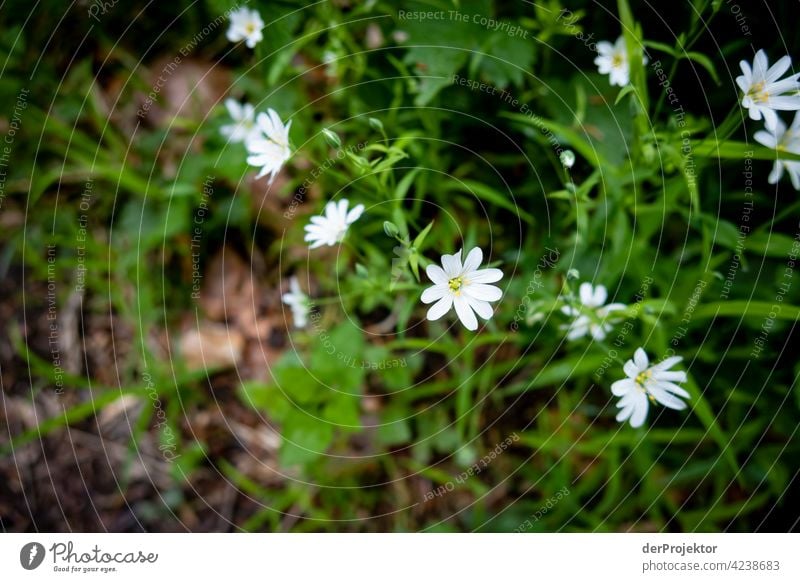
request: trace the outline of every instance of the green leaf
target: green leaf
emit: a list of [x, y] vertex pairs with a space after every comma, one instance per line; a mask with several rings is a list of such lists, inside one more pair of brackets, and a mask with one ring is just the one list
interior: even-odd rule
[[[517, 86], [522, 85], [526, 75], [533, 69], [536, 44], [526, 39], [520, 34], [513, 35], [498, 29], [487, 37], [480, 50], [474, 52], [472, 57], [474, 64], [469, 70], [475, 70], [475, 77], [487, 80], [497, 87], [503, 89], [512, 83]], [[518, 24], [509, 22], [509, 28], [513, 26], [519, 28]]]
[[313, 417], [302, 411], [295, 410], [287, 416], [283, 424], [282, 433], [283, 440], [281, 444], [279, 456], [282, 465], [288, 467], [300, 465], [306, 465], [317, 460], [325, 453], [332, 442], [334, 433], [333, 426], [329, 423]]
[[720, 79], [712, 62], [707, 56], [702, 53], [691, 51], [687, 52], [679, 50], [666, 44], [648, 40], [646, 40], [642, 43], [646, 46], [666, 53], [678, 60], [683, 59], [691, 60], [696, 62], [706, 69], [716, 84], [720, 85]]
[[618, 94], [615, 100], [614, 105], [618, 105], [626, 95], [635, 91], [635, 88], [631, 85], [626, 85]]
[[692, 376], [687, 374], [687, 382], [683, 385], [690, 395], [690, 399], [692, 410], [721, 449], [721, 454], [726, 460], [737, 477], [741, 478], [741, 469], [736, 459], [732, 440], [722, 429], [717, 421], [717, 415], [694, 380]]
[[779, 258], [787, 257], [791, 254], [796, 251], [796, 240], [788, 236], [774, 232], [756, 232], [746, 237], [744, 241], [744, 247], [746, 251], [761, 256], [765, 256]]
[[481, 199], [492, 204], [511, 211], [522, 220], [534, 225], [534, 219], [529, 213], [521, 209], [507, 197], [485, 184], [470, 180], [450, 180], [444, 186], [444, 192], [457, 191], [463, 192]]
[[773, 303], [754, 301], [728, 301], [719, 303], [709, 303], [698, 306], [694, 312], [694, 318], [737, 317], [750, 317], [767, 318], [773, 316], [777, 319], [794, 321], [800, 319], [800, 307], [780, 302], [777, 314]]
[[359, 397], [341, 394], [337, 394], [328, 404], [323, 407], [321, 417], [332, 424], [342, 430], [352, 431], [360, 427], [360, 404]]
[[413, 247], [417, 250], [421, 250], [423, 242], [430, 231], [435, 221], [432, 221], [418, 234], [413, 243]]
[[691, 144], [693, 154], [699, 157], [717, 158], [724, 159], [738, 159], [775, 160], [779, 159], [783, 160], [800, 161], [800, 154], [793, 154], [786, 151], [779, 151], [750, 143], [729, 141], [719, 143], [712, 138], [707, 140], [693, 140]]
[[398, 445], [412, 441], [413, 436], [409, 425], [408, 416], [408, 412], [400, 407], [395, 408], [388, 408], [383, 412], [380, 425], [378, 428], [378, 440], [382, 445], [387, 446]]

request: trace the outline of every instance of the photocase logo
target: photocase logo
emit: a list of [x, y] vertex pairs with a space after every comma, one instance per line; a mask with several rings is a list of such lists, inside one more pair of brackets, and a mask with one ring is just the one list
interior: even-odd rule
[[30, 542], [23, 546], [20, 552], [20, 562], [23, 568], [27, 570], [33, 570], [40, 566], [45, 557], [45, 549], [42, 544], [35, 542]]

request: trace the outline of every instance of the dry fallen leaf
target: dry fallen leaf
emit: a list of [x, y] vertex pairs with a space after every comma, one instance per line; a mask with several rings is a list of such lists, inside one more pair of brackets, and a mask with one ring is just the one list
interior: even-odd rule
[[189, 370], [217, 369], [235, 367], [241, 358], [245, 342], [243, 335], [236, 329], [229, 326], [207, 322], [201, 322], [198, 327], [189, 329], [182, 335], [180, 343], [181, 353]]
[[259, 337], [260, 333], [259, 324], [256, 311], [258, 306], [256, 302], [257, 286], [251, 267], [234, 251], [226, 246], [211, 259], [204, 277], [205, 282], [202, 289], [199, 301], [201, 306], [210, 319], [237, 325], [247, 337]]

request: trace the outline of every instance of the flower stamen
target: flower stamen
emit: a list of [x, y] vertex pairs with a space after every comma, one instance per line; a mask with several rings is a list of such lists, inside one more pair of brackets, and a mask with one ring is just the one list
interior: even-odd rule
[[448, 283], [449, 289], [457, 295], [459, 295], [461, 289], [464, 284], [463, 277], [461, 276], [450, 279]]
[[646, 387], [647, 382], [652, 376], [652, 370], [648, 369], [638, 374], [635, 379], [636, 384], [644, 391], [647, 392]]

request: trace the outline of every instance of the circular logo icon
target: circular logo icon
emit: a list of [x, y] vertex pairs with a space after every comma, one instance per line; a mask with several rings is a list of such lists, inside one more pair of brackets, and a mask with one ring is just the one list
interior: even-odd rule
[[45, 549], [42, 544], [35, 542], [30, 542], [23, 546], [20, 552], [20, 562], [23, 568], [27, 570], [32, 570], [41, 565], [45, 557]]

